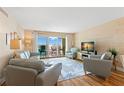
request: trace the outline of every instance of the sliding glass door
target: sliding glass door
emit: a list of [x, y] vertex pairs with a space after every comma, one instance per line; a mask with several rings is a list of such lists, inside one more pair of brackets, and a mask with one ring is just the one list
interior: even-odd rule
[[38, 45], [47, 45], [47, 37], [41, 36], [39, 37], [38, 38]]
[[54, 57], [58, 56], [58, 38], [56, 37], [49, 37], [48, 40], [49, 45], [48, 43], [49, 47], [49, 51], [48, 49], [49, 53], [49, 56]]
[[38, 51], [40, 54], [40, 56], [45, 57], [47, 56], [47, 50], [46, 52], [47, 48], [47, 44], [48, 38], [44, 36], [39, 36], [38, 39]]
[[65, 49], [65, 44], [63, 43], [63, 39], [59, 37], [51, 37], [39, 36], [38, 39], [38, 50], [39, 48], [44, 51], [45, 49], [46, 53], [43, 54], [47, 57], [54, 57], [63, 56]]

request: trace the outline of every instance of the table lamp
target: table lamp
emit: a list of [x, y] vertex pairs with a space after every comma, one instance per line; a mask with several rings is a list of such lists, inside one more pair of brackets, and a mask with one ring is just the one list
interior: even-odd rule
[[10, 49], [14, 49], [13, 57], [15, 58], [16, 56], [16, 49], [20, 49], [20, 41], [17, 39], [12, 39], [14, 40], [10, 40]]

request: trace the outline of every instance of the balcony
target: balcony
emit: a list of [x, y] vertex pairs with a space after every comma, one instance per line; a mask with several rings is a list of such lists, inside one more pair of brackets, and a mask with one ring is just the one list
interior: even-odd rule
[[56, 37], [42, 37], [44, 36], [40, 37], [42, 36], [38, 37], [38, 43], [37, 41], [38, 45], [38, 50], [40, 53], [42, 58], [46, 57], [44, 58], [49, 57], [59, 57], [64, 56], [65, 50], [65, 45], [63, 41], [66, 41], [62, 38]]

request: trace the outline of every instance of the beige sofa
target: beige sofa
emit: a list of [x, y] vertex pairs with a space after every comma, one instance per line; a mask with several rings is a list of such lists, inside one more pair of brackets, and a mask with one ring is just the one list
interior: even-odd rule
[[43, 86], [52, 86], [56, 84], [58, 80], [60, 73], [61, 75], [62, 64], [60, 63], [52, 65], [53, 64], [47, 64], [47, 65], [43, 62], [39, 60], [31, 59], [22, 59], [18, 58], [16, 59], [11, 59], [9, 62], [9, 63], [4, 70], [4, 74], [6, 81], [6, 85], [11, 86], [36, 86], [34, 85]]

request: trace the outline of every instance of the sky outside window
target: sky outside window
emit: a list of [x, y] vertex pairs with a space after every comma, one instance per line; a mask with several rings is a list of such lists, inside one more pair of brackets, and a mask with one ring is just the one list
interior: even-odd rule
[[[61, 45], [62, 41], [62, 39], [57, 37], [49, 37], [49, 45]], [[38, 37], [38, 45], [46, 45], [47, 43], [47, 41], [48, 37], [42, 37], [44, 36], [40, 37], [42, 36]]]
[[38, 37], [38, 45], [46, 45], [47, 43], [47, 37]]

